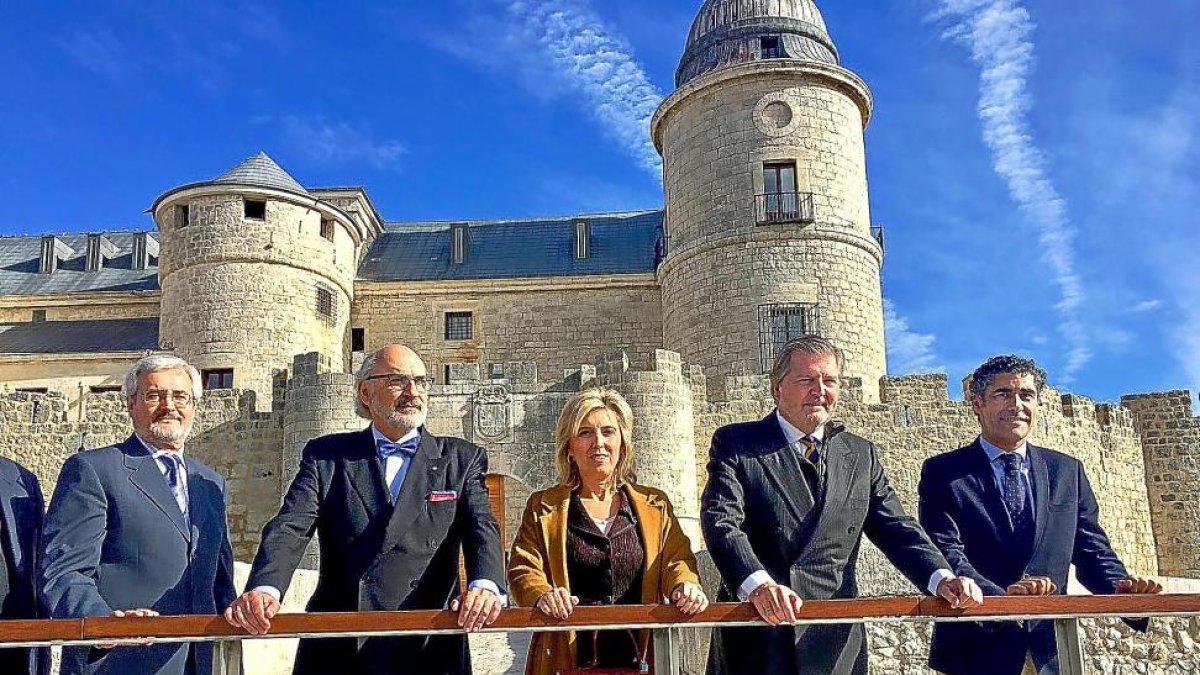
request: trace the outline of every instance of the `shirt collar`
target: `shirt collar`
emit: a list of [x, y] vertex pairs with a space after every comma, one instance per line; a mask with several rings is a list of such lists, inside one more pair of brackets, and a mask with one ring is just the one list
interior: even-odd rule
[[823, 442], [827, 423], [821, 425], [810, 435], [805, 433], [787, 421], [777, 409], [776, 416], [778, 422], [788, 444], [793, 444], [808, 436], [815, 438], [818, 443]]
[[[988, 441], [980, 434], [979, 441], [990, 462], [994, 462], [998, 458], [1006, 452]], [[1028, 455], [1027, 451], [1028, 445], [1027, 441], [1022, 443], [1014, 452], [1021, 458], [1022, 466], [1027, 465], [1028, 461]]]
[[373, 422], [371, 428], [376, 446], [380, 443], [400, 443], [410, 439], [416, 437], [420, 434], [420, 428], [411, 431], [395, 441], [393, 441], [383, 434]]
[[173, 453], [177, 455], [181, 458], [183, 457], [183, 449], [175, 450], [167, 450], [156, 448], [136, 434], [135, 437], [140, 442], [150, 455], [156, 458], [167, 453]]

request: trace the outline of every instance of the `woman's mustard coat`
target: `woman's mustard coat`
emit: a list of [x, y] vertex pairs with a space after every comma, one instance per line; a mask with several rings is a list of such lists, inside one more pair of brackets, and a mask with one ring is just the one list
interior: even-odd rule
[[[539, 597], [557, 587], [571, 588], [567, 574], [566, 548], [567, 518], [571, 489], [563, 484], [531, 494], [511, 552], [508, 577], [511, 596], [520, 606], [533, 607]], [[635, 515], [645, 552], [641, 598], [643, 604], [661, 604], [677, 585], [684, 582], [700, 583], [696, 562], [688, 538], [681, 531], [667, 496], [661, 490], [629, 484], [623, 490]], [[545, 632], [533, 634], [525, 669], [526, 675], [551, 675], [576, 666], [576, 638], [574, 632]]]

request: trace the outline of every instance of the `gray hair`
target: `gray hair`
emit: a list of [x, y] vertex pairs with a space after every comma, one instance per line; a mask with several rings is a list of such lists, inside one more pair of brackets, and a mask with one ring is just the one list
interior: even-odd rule
[[840, 374], [844, 371], [844, 357], [840, 349], [825, 337], [814, 336], [804, 336], [791, 340], [784, 345], [776, 356], [770, 374], [770, 382], [773, 388], [789, 373], [792, 355], [798, 352], [814, 355], [833, 354]]
[[192, 394], [197, 403], [201, 398], [203, 391], [202, 380], [200, 374], [195, 367], [178, 357], [166, 355], [156, 355], [145, 357], [136, 362], [126, 373], [121, 390], [123, 397], [127, 400], [137, 393], [138, 380], [143, 374], [167, 370], [184, 370], [188, 375], [192, 383]]
[[381, 348], [368, 354], [364, 359], [360, 367], [355, 374], [356, 385], [354, 398], [355, 406], [355, 411], [358, 416], [365, 419], [371, 419], [369, 408], [363, 403], [358, 393], [357, 385], [365, 380], [371, 373], [378, 361], [379, 355]]
[[1029, 375], [1033, 377], [1039, 398], [1047, 380], [1047, 373], [1031, 359], [1021, 357], [1014, 355], [1002, 355], [990, 358], [977, 368], [970, 377], [969, 387], [970, 393], [974, 396], [982, 396], [997, 375], [1004, 374]]

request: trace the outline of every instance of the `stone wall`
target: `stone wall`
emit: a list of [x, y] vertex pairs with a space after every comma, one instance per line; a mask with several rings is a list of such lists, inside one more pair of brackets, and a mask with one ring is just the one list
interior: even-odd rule
[[[871, 236], [863, 132], [870, 95], [861, 81], [843, 69], [758, 62], [729, 68], [697, 78], [671, 95], [655, 115], [653, 134], [663, 156], [666, 209], [667, 256], [660, 269], [663, 299], [664, 346], [680, 352], [686, 362], [704, 367], [717, 398], [724, 398], [724, 376], [762, 373], [759, 312], [764, 304], [816, 303], [819, 327], [805, 327], [837, 340], [847, 351], [847, 375], [875, 382], [886, 372], [880, 287], [881, 249]], [[813, 222], [759, 222], [757, 201], [764, 192], [764, 163], [794, 162], [799, 192], [813, 194]]]
[[[391, 342], [403, 342], [422, 355], [431, 371], [441, 382], [447, 364], [466, 362], [481, 363], [534, 362], [541, 380], [556, 381], [565, 371], [593, 361], [620, 344], [639, 368], [650, 367], [655, 350], [662, 347], [661, 294], [652, 275], [634, 274], [608, 277], [436, 282], [358, 283], [351, 326], [365, 329], [367, 351]], [[445, 341], [445, 312], [473, 312], [473, 337], [469, 340]]]
[[1192, 415], [1190, 394], [1186, 390], [1163, 393], [1122, 397], [1122, 404], [1133, 411], [1146, 467], [1146, 481], [1152, 518], [1157, 537], [1159, 565], [1163, 574], [1200, 579], [1200, 499], [1196, 498], [1200, 481], [1200, 419]]
[[85, 293], [59, 293], [48, 295], [0, 296], [0, 323], [19, 323], [32, 321], [32, 310], [46, 310], [46, 321], [155, 317], [159, 315], [160, 292], [156, 291], [114, 292], [97, 291]]

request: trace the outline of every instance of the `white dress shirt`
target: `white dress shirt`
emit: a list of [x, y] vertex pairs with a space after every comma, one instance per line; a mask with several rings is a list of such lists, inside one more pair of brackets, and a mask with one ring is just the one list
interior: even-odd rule
[[[822, 424], [811, 434], [806, 434], [786, 420], [777, 410], [776, 417], [782, 432], [789, 445], [794, 445], [802, 439], [810, 437], [817, 441], [819, 448], [824, 445], [826, 425]], [[774, 581], [766, 570], [758, 570], [749, 575], [740, 585], [737, 592], [739, 598], [744, 601], [748, 600], [750, 593], [763, 584]], [[936, 595], [938, 588], [944, 579], [955, 577], [954, 573], [948, 569], [939, 569], [932, 574], [929, 580], [927, 588], [931, 595]]]
[[[183, 455], [183, 449], [175, 450], [165, 450], [154, 447], [139, 436], [135, 435], [138, 439], [155, 460], [157, 466], [165, 481], [168, 469], [164, 455], [172, 453], [179, 457], [181, 463], [178, 477], [186, 504], [189, 495], [188, 484], [188, 475], [186, 461]], [[190, 523], [188, 512], [185, 507], [182, 511], [185, 523]]]

